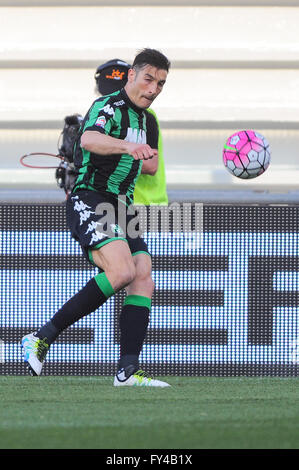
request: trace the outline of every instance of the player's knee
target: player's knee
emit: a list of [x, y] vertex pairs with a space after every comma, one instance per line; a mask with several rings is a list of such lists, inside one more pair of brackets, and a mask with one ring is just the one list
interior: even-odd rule
[[150, 273], [149, 275], [143, 276], [143, 277], [138, 279], [139, 284], [141, 285], [143, 290], [146, 292], [149, 297], [151, 297], [154, 291], [155, 285]]
[[131, 265], [126, 265], [125, 270], [124, 268], [123, 279], [124, 285], [128, 285], [129, 284], [135, 279], [136, 273], [136, 269], [133, 263], [129, 264]]
[[126, 263], [122, 264], [120, 263], [114, 271], [112, 277], [115, 279], [114, 284], [118, 290], [126, 286], [132, 282], [135, 278], [136, 274], [136, 269], [133, 263]]

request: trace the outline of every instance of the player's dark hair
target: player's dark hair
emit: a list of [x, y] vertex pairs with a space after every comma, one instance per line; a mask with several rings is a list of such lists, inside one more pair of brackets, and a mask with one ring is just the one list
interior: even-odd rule
[[140, 70], [146, 66], [150, 65], [159, 69], [165, 70], [168, 72], [171, 64], [167, 57], [159, 51], [154, 49], [146, 48], [137, 54], [134, 60], [132, 67], [138, 70]]

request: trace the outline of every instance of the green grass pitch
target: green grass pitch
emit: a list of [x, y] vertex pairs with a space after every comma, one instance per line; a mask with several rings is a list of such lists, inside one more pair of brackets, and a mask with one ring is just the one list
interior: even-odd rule
[[128, 387], [112, 387], [112, 377], [55, 377], [0, 376], [0, 448], [5, 449], [19, 448], [54, 449], [64, 448], [73, 449], [221, 449], [299, 449], [299, 394], [297, 378], [269, 378], [165, 377], [173, 387], [163, 389]]

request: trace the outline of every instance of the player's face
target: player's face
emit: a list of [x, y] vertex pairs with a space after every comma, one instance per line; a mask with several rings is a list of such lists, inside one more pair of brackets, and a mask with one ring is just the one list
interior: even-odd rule
[[128, 81], [126, 87], [125, 87], [129, 97], [134, 104], [139, 107], [144, 109], [149, 107], [157, 96], [160, 94], [166, 81], [167, 75], [167, 70], [159, 69], [150, 65], [147, 65], [142, 69], [137, 72], [133, 69], [130, 69], [128, 75]]

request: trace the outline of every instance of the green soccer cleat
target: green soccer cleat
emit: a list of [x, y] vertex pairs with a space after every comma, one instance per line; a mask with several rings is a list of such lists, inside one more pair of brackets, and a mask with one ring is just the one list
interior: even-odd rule
[[121, 369], [117, 374], [114, 379], [114, 386], [130, 386], [153, 387], [168, 387], [171, 386], [167, 383], [153, 378], [145, 372], [141, 370], [138, 370], [132, 373], [132, 369], [130, 372], [130, 366], [125, 369]]
[[37, 376], [41, 374], [44, 359], [48, 351], [50, 346], [47, 342], [47, 338], [41, 339], [34, 335], [34, 332], [23, 337], [21, 341], [21, 345], [23, 349], [24, 361], [27, 366], [29, 374], [33, 376]]

